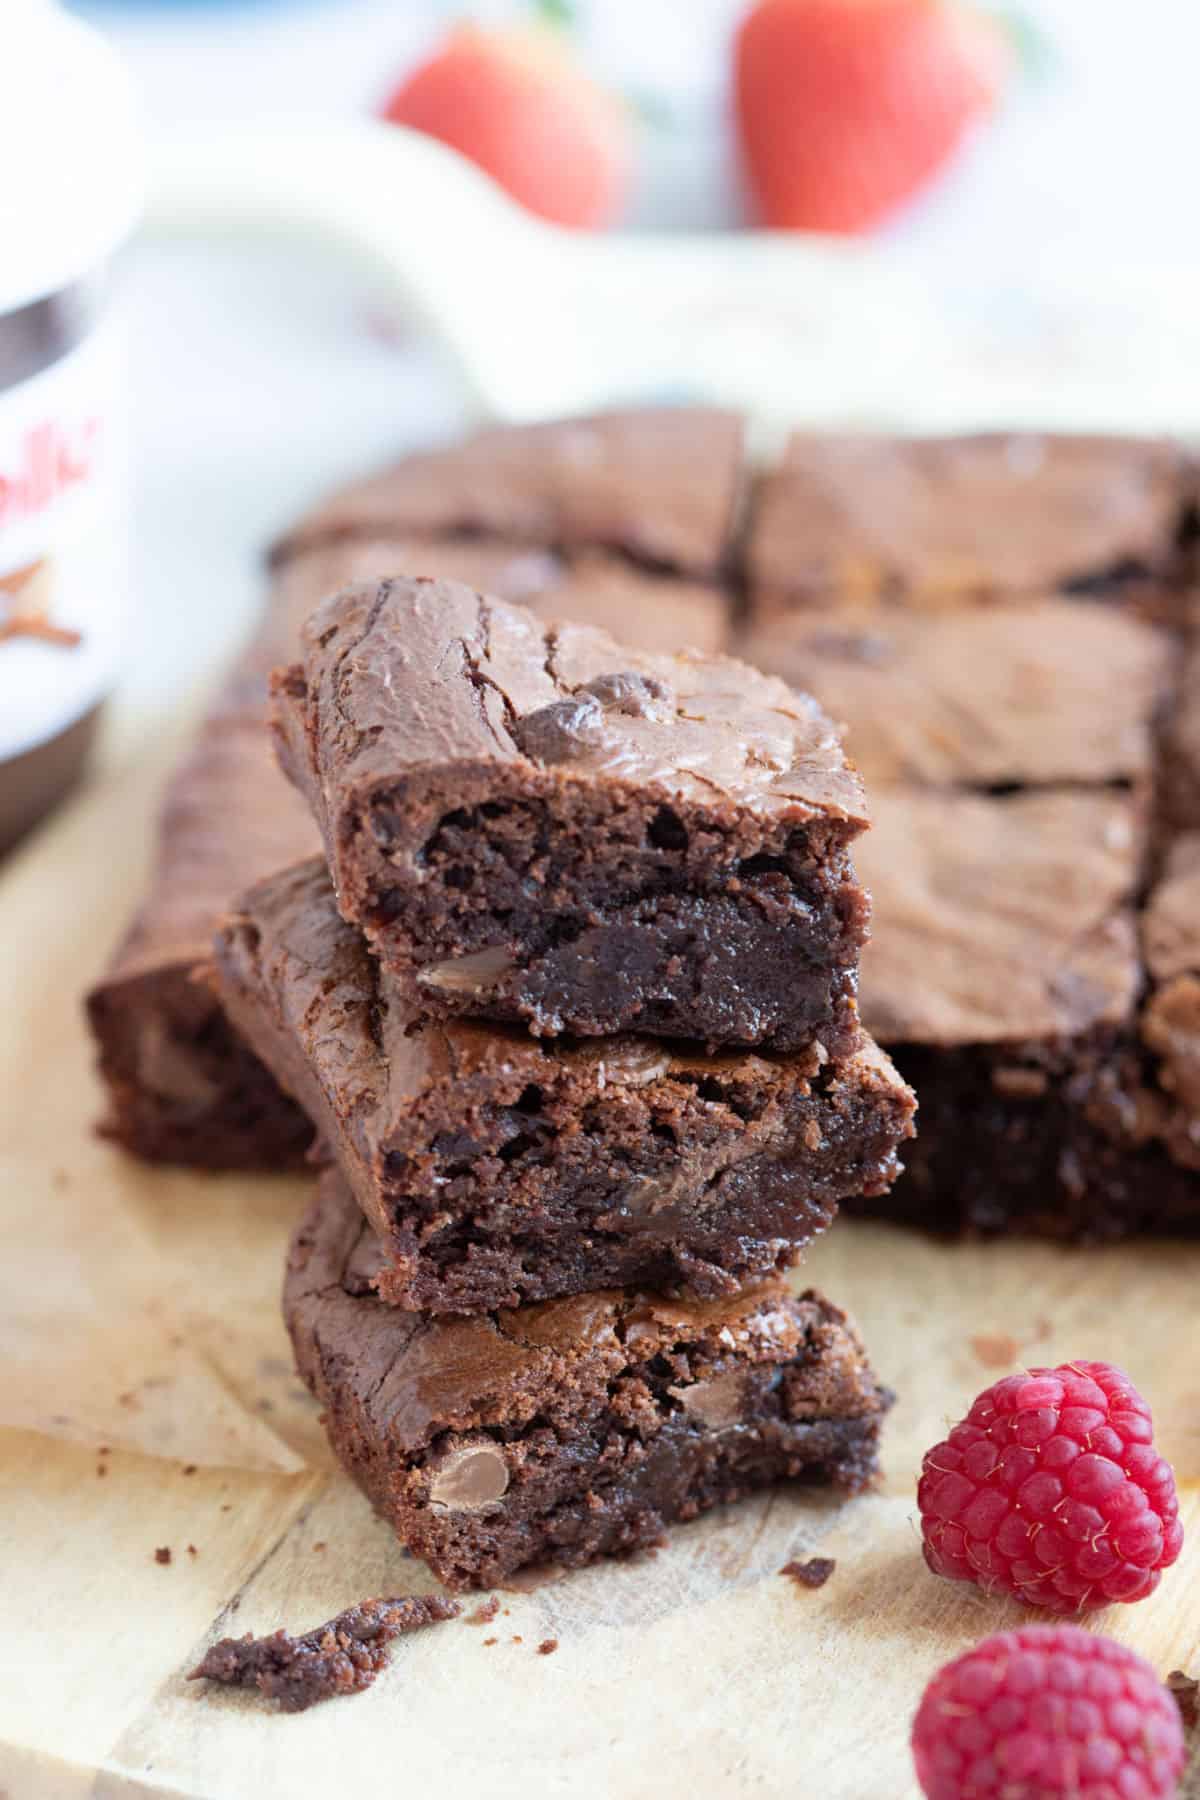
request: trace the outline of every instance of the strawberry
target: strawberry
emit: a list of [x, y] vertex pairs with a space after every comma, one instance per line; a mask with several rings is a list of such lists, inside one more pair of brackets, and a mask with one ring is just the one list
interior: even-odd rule
[[527, 209], [564, 226], [594, 227], [609, 223], [622, 208], [632, 172], [632, 129], [625, 105], [592, 82], [578, 65], [562, 32], [537, 23], [498, 32], [463, 24], [452, 31], [428, 59], [410, 73], [391, 94], [382, 110], [385, 119], [429, 134], [475, 161]]
[[750, 182], [765, 222], [772, 227], [851, 233], [869, 229], [916, 193], [951, 159], [971, 128], [992, 109], [1010, 64], [1009, 39], [997, 21], [949, 0], [758, 0], [741, 23], [735, 46], [735, 90], [737, 121]]

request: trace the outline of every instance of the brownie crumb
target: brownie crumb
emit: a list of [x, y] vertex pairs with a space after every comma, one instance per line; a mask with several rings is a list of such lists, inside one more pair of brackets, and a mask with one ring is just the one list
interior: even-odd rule
[[1016, 1361], [1019, 1349], [1017, 1342], [1009, 1335], [991, 1335], [985, 1334], [973, 1337], [968, 1341], [976, 1358], [982, 1365], [992, 1368], [1007, 1368]]
[[264, 1637], [225, 1638], [211, 1646], [188, 1680], [206, 1679], [228, 1685], [254, 1688], [288, 1712], [300, 1711], [326, 1699], [367, 1689], [386, 1663], [387, 1646], [400, 1635], [458, 1615], [459, 1605], [437, 1596], [369, 1599], [349, 1608], [321, 1626], [297, 1638], [282, 1630]]
[[815, 1557], [804, 1562], [793, 1560], [784, 1565], [779, 1573], [789, 1577], [799, 1585], [811, 1589], [818, 1589], [824, 1586], [836, 1569], [835, 1559]]
[[538, 1647], [538, 1654], [544, 1656], [552, 1654], [558, 1649], [558, 1639], [546, 1639]]
[[511, 1641], [515, 1644], [523, 1644], [523, 1636], [514, 1634]]
[[500, 1602], [498, 1596], [493, 1595], [479, 1605], [467, 1618], [465, 1622], [473, 1625], [491, 1623], [496, 1617], [500, 1610]]
[[172, 1560], [172, 1553], [170, 1548], [166, 1546], [156, 1547], [154, 1554], [155, 1563], [164, 1566], [171, 1564]]
[[95, 1473], [98, 1478], [106, 1477], [108, 1473], [108, 1466], [104, 1463], [98, 1463]]
[[183, 1466], [182, 1473], [186, 1478], [197, 1474], [197, 1464], [190, 1463]]
[[327, 1542], [323, 1540], [318, 1540], [312, 1546], [312, 1553], [316, 1554], [323, 1553], [327, 1550]]
[[195, 1557], [199, 1554], [197, 1548], [193, 1543], [188, 1543], [186, 1547], [187, 1553], [190, 1557]]
[[1166, 1687], [1175, 1700], [1185, 1727], [1190, 1730], [1200, 1724], [1200, 1679], [1187, 1675], [1182, 1669], [1170, 1672], [1166, 1680]]
[[498, 1643], [498, 1638], [494, 1636], [483, 1640], [483, 1647], [491, 1647]]

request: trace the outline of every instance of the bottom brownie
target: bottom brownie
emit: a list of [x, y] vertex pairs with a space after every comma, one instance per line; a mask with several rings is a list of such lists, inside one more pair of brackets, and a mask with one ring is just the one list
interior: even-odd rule
[[853, 1323], [815, 1292], [796, 1297], [779, 1281], [748, 1289], [735, 1299], [691, 1304], [613, 1289], [467, 1319], [437, 1320], [389, 1308], [372, 1291], [379, 1248], [339, 1175], [329, 1171], [290, 1249], [283, 1307], [302, 1376], [325, 1407], [325, 1425], [341, 1462], [406, 1544], [450, 1588], [492, 1584], [524, 1565], [545, 1560], [573, 1566], [659, 1541], [666, 1522], [686, 1519], [782, 1477], [858, 1491], [875, 1473], [880, 1424], [891, 1398], [875, 1381]]

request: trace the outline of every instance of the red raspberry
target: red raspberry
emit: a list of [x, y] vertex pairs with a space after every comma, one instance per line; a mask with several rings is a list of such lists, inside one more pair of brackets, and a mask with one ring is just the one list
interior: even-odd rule
[[944, 1667], [928, 1685], [913, 1725], [912, 1744], [918, 1779], [927, 1800], [1111, 1800], [1162, 1800], [1175, 1795], [1186, 1757], [1183, 1729], [1176, 1704], [1145, 1660], [1119, 1644], [1074, 1625], [1030, 1626], [991, 1637]]
[[981, 1394], [947, 1439], [926, 1453], [918, 1489], [925, 1559], [935, 1574], [976, 1583], [989, 1593], [1008, 1592], [1026, 1604], [1064, 1613], [1146, 1598], [1181, 1552], [1182, 1534], [1173, 1470], [1153, 1447], [1150, 1409], [1123, 1373], [1104, 1362], [1078, 1362], [1006, 1377]]

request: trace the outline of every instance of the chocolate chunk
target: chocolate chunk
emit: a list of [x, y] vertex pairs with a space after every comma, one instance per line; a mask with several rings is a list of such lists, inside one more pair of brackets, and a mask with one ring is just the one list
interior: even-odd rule
[[606, 711], [637, 718], [668, 720], [673, 706], [673, 697], [663, 680], [628, 671], [600, 675], [582, 684], [576, 693], [594, 697]]
[[548, 765], [580, 759], [594, 752], [604, 740], [604, 709], [596, 698], [582, 692], [554, 702], [517, 721], [513, 729], [514, 739], [524, 754], [532, 760]]
[[429, 1492], [430, 1505], [456, 1512], [468, 1512], [491, 1508], [501, 1501], [509, 1486], [509, 1471], [503, 1452], [499, 1447], [482, 1442], [476, 1443], [465, 1442], [453, 1450], [433, 1469]]
[[282, 1630], [264, 1637], [225, 1638], [212, 1645], [188, 1678], [256, 1689], [286, 1712], [302, 1711], [321, 1701], [368, 1688], [387, 1662], [387, 1647], [398, 1636], [459, 1615], [458, 1603], [436, 1596], [365, 1600], [298, 1638]]

